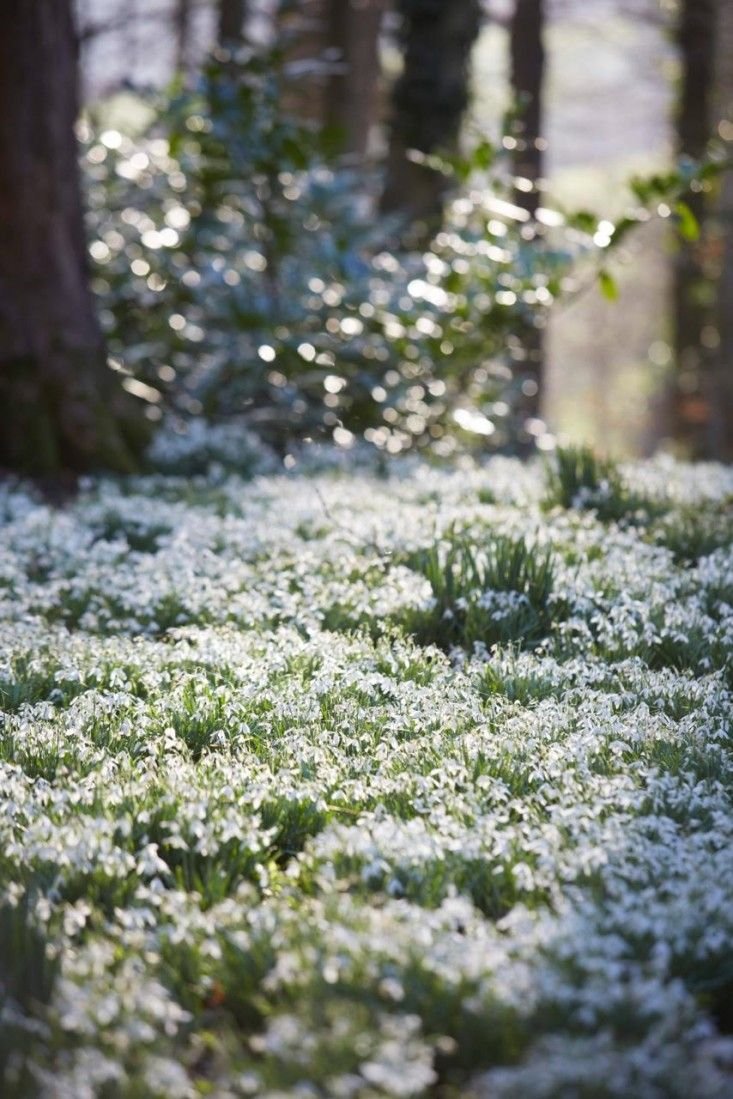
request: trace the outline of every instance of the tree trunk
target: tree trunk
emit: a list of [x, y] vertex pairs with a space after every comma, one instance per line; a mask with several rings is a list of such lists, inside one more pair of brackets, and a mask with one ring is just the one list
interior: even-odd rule
[[246, 13], [246, 5], [245, 0], [219, 0], [218, 17], [218, 40], [221, 45], [225, 46], [239, 43], [243, 34], [244, 21]]
[[342, 63], [342, 69], [332, 75], [329, 83], [326, 106], [326, 122], [341, 132], [343, 151], [362, 157], [366, 154], [371, 129], [376, 120], [379, 71], [379, 34], [386, 0], [330, 0], [330, 37]]
[[[691, 457], [702, 457], [705, 452], [710, 411], [705, 374], [709, 357], [705, 352], [703, 334], [710, 318], [710, 308], [707, 301], [704, 238], [697, 241], [679, 240], [674, 277], [673, 307], [676, 378], [672, 395], [671, 428], [673, 437], [684, 453]], [[677, 151], [683, 156], [698, 160], [704, 154], [711, 135], [711, 123], [717, 0], [683, 0], [678, 24], [678, 44], [681, 58], [682, 74], [677, 120]], [[704, 227], [707, 211], [706, 194], [702, 191], [690, 192], [687, 202], [699, 224]]]
[[[711, 423], [710, 456], [733, 463], [733, 169], [728, 169], [721, 181], [715, 212], [717, 227], [717, 249], [719, 256], [716, 317], [717, 327], [717, 346], [714, 350], [710, 389]], [[720, 3], [716, 40], [717, 52], [715, 76], [714, 117], [719, 123], [718, 135], [729, 143], [729, 149], [733, 149], [733, 41], [733, 4]]]
[[280, 0], [276, 16], [276, 30], [283, 54], [285, 80], [282, 97], [282, 105], [285, 112], [319, 126], [323, 124], [326, 112], [326, 95], [333, 68], [333, 59], [330, 54], [333, 45], [330, 32], [331, 0], [299, 0], [298, 4], [290, 0]]
[[542, 97], [545, 63], [545, 53], [543, 41], [544, 17], [544, 0], [517, 0], [510, 28], [511, 84], [518, 111], [517, 144], [514, 154], [514, 174], [520, 183], [515, 192], [517, 204], [523, 206], [534, 218], [539, 202], [537, 186], [542, 174], [541, 134], [542, 130]]
[[709, 380], [709, 406], [711, 410], [709, 441], [706, 457], [733, 463], [733, 171], [728, 171], [722, 183], [717, 214], [720, 237], [720, 269], [717, 287], [717, 346], [714, 351]]
[[333, 128], [337, 146], [341, 151], [362, 156], [366, 153], [371, 126], [376, 119], [379, 67], [378, 38], [386, 0], [301, 0], [296, 4], [287, 0], [279, 7], [278, 28], [284, 46], [285, 73], [289, 78], [282, 101], [285, 110], [320, 127], [329, 126]]
[[184, 72], [188, 69], [189, 59], [189, 46], [191, 19], [191, 0], [177, 0], [177, 4], [174, 14], [176, 42], [176, 66], [178, 70]]
[[0, 405], [4, 417], [0, 434], [0, 467], [41, 474], [104, 467], [130, 469], [140, 422], [107, 366], [105, 352], [88, 285], [85, 242], [74, 127], [76, 116], [76, 46], [70, 0], [5, 0], [0, 41], [0, 333]]
[[[517, 111], [517, 129], [513, 165], [515, 180], [515, 203], [529, 213], [531, 220], [523, 230], [528, 239], [537, 235], [538, 227], [535, 219], [539, 201], [538, 185], [542, 175], [542, 97], [545, 63], [543, 36], [544, 22], [544, 0], [517, 0], [510, 28], [511, 84]], [[538, 316], [532, 312], [518, 334], [515, 370], [521, 393], [519, 414], [525, 425], [536, 428], [540, 413], [544, 367], [542, 330], [538, 325]], [[527, 432], [525, 427], [523, 431], [528, 443], [536, 432]]]
[[446, 177], [439, 171], [409, 157], [412, 149], [422, 154], [452, 153], [457, 149], [462, 118], [468, 103], [468, 75], [470, 54], [480, 28], [481, 6], [478, 0], [399, 0], [397, 7], [401, 15], [404, 68], [393, 89], [390, 144], [387, 165], [387, 179], [382, 201], [384, 212], [401, 212], [415, 226], [417, 239], [426, 240], [440, 224], [447, 183]]

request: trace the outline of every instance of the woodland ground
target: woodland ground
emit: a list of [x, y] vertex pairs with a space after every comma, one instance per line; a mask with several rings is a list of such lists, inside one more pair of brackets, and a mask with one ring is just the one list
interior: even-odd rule
[[725, 1099], [733, 1088], [733, 696], [733, 471], [660, 462], [615, 469], [578, 454], [564, 457], [559, 474], [502, 459], [449, 473], [406, 462], [387, 475], [329, 470], [243, 479], [215, 470], [206, 477], [89, 481], [74, 502], [54, 510], [21, 485], [0, 488], [0, 888], [0, 1063], [6, 1096], [90, 1097], [471, 1095], [493, 1099], [596, 1097]]

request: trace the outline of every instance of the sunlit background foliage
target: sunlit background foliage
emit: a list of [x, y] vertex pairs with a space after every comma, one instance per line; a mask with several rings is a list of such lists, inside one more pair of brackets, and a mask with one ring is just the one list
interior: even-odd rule
[[575, 261], [597, 249], [598, 228], [591, 218], [576, 229], [555, 211], [543, 211], [548, 230], [541, 241], [524, 238], [524, 212], [511, 203], [511, 178], [500, 152], [486, 141], [443, 170], [460, 174], [463, 187], [448, 207], [444, 225], [424, 251], [399, 246], [400, 217], [374, 221], [373, 208], [379, 178], [366, 179], [329, 156], [328, 137], [280, 111], [281, 89], [270, 53], [252, 57], [234, 76], [228, 64], [210, 64], [191, 89], [177, 95], [145, 136], [132, 139], [115, 130], [87, 131], [86, 168], [90, 181], [92, 254], [111, 354], [148, 385], [154, 409], [160, 392], [183, 415], [203, 415], [215, 422], [238, 414], [279, 448], [310, 435], [348, 447], [361, 438], [392, 455], [418, 446], [446, 456], [471, 438], [498, 447], [514, 447], [535, 437], [550, 446], [543, 422], [521, 420], [523, 397], [536, 395], [537, 383], [514, 360], [523, 326], [539, 324]]
[[[490, 139], [472, 123], [466, 129], [461, 150], [427, 159], [447, 180], [444, 224], [427, 240], [411, 240], [399, 215], [378, 214], [383, 171], [380, 156], [357, 160], [340, 154], [338, 132], [292, 110], [303, 73], [292, 74], [289, 38], [258, 39], [255, 19], [253, 39], [200, 65], [189, 63], [172, 88], [123, 96], [128, 109], [93, 107], [82, 127], [89, 205], [90, 251], [109, 349], [116, 368], [130, 375], [124, 384], [148, 402], [148, 416], [186, 432], [192, 418], [202, 416], [211, 423], [241, 422], [284, 455], [311, 439], [396, 454], [415, 448], [445, 457], [465, 449], [522, 453], [555, 446], [556, 423], [547, 424], [548, 382], [528, 360], [528, 332], [543, 332], [553, 302], [582, 300], [596, 285], [610, 310], [618, 294], [618, 264], [608, 257], [624, 251], [638, 223], [671, 216], [688, 241], [699, 236], [697, 220], [682, 197], [696, 164], [641, 177], [606, 217], [588, 195], [568, 212], [542, 193], [536, 222], [516, 200], [513, 152], [522, 136], [511, 109]], [[562, 383], [569, 392], [582, 381], [577, 372]]]

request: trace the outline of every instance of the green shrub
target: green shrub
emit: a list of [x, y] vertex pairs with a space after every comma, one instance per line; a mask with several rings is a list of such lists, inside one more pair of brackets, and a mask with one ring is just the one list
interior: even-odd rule
[[497, 198], [512, 192], [500, 151], [484, 141], [463, 161], [444, 165], [463, 186], [457, 201], [448, 204], [444, 227], [425, 251], [394, 250], [395, 224], [373, 217], [379, 175], [351, 171], [333, 157], [328, 138], [282, 111], [282, 55], [276, 50], [251, 54], [243, 65], [210, 63], [192, 89], [180, 93], [158, 111], [150, 132], [135, 139], [90, 131], [84, 164], [89, 183], [90, 243], [109, 348], [122, 367], [150, 386], [151, 418], [161, 414], [156, 392], [184, 418], [202, 414], [219, 428], [235, 416], [280, 450], [302, 436], [332, 439], [344, 446], [359, 438], [390, 454], [417, 447], [448, 453], [459, 443], [485, 449], [512, 446], [522, 434], [522, 368], [511, 358], [519, 338], [560, 293], [570, 266], [591, 247], [592, 225], [570, 232], [565, 222], [531, 241]]

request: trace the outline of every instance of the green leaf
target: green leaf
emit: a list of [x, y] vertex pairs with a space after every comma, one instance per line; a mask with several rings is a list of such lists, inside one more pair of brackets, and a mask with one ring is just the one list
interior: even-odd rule
[[694, 241], [700, 238], [700, 226], [698, 220], [693, 212], [687, 204], [682, 201], [678, 201], [675, 205], [674, 209], [678, 220], [678, 228], [681, 236], [688, 241]]
[[599, 284], [601, 292], [606, 299], [610, 301], [617, 301], [619, 294], [618, 285], [614, 277], [605, 269], [599, 272]]
[[629, 188], [633, 194], [641, 204], [645, 205], [650, 202], [652, 195], [652, 189], [648, 180], [642, 177], [634, 177], [629, 182]]
[[473, 151], [472, 157], [473, 165], [479, 170], [486, 171], [491, 167], [496, 158], [496, 149], [493, 143], [483, 138], [477, 145]]
[[584, 210], [578, 210], [566, 215], [569, 223], [575, 228], [582, 232], [592, 235], [595, 233], [598, 227], [598, 219], [597, 215], [590, 211]]
[[631, 214], [626, 215], [617, 222], [611, 234], [611, 239], [610, 244], [613, 246], [617, 245], [628, 233], [637, 228], [647, 217], [642, 210], [642, 214], [638, 216]]

